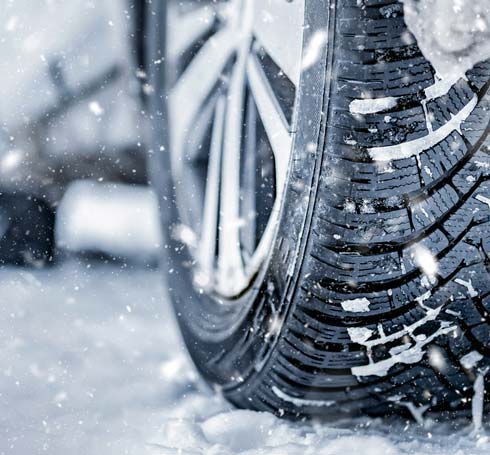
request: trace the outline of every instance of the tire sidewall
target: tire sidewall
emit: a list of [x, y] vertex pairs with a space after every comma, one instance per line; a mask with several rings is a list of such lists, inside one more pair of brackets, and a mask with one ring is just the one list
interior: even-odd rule
[[[323, 95], [328, 78], [325, 78], [327, 45], [316, 63], [303, 73], [299, 91], [298, 118], [289, 178], [274, 245], [269, 256], [250, 289], [237, 299], [218, 302], [215, 297], [198, 292], [194, 287], [189, 266], [193, 261], [189, 253], [172, 235], [174, 227], [179, 224], [179, 213], [176, 205], [175, 188], [170, 169], [169, 136], [166, 96], [165, 40], [166, 2], [147, 3], [146, 56], [149, 82], [154, 92], [148, 103], [151, 121], [152, 145], [149, 162], [151, 179], [158, 196], [164, 241], [162, 267], [166, 277], [168, 290], [187, 348], [196, 365], [207, 381], [219, 385], [225, 393], [244, 388], [243, 384], [251, 381], [264, 371], [266, 363], [279, 337], [294, 296], [308, 230], [309, 216], [314, 199], [320, 161], [321, 146], [318, 142], [322, 126]], [[305, 44], [317, 30], [328, 24], [328, 9], [323, 0], [306, 1], [306, 17], [309, 27], [305, 28]]]

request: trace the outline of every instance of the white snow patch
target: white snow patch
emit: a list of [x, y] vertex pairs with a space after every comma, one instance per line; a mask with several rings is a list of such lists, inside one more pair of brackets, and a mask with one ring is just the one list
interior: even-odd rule
[[[0, 316], [0, 337], [3, 343], [0, 353], [0, 387], [5, 413], [3, 428], [7, 437], [0, 444], [15, 444], [14, 453], [31, 454], [44, 447], [50, 455], [174, 454], [189, 455], [393, 455], [403, 454], [486, 455], [490, 452], [490, 442], [482, 438], [470, 438], [465, 428], [457, 430], [446, 424], [434, 424], [429, 431], [394, 418], [378, 419], [363, 418], [337, 419], [331, 422], [292, 422], [262, 413], [235, 410], [218, 395], [200, 384], [182, 343], [159, 270], [124, 269], [118, 265], [100, 266], [69, 262], [60, 267], [27, 272], [6, 268], [0, 269], [0, 291], [3, 298]], [[126, 311], [128, 304], [133, 309], [129, 315]]]
[[426, 315], [418, 321], [409, 326], [405, 326], [403, 329], [389, 335], [386, 335], [383, 330], [381, 324], [378, 325], [378, 332], [380, 332], [380, 337], [373, 340], [367, 341], [363, 343], [366, 347], [371, 348], [383, 344], [390, 343], [397, 340], [402, 339], [406, 335], [412, 336], [413, 332], [418, 328], [430, 321], [435, 321], [442, 310], [442, 306], [434, 309], [426, 309]]
[[462, 279], [458, 278], [454, 280], [454, 281], [467, 289], [469, 295], [473, 298], [478, 296], [479, 295], [477, 291], [475, 289], [473, 285], [471, 280], [466, 281]]
[[436, 259], [430, 251], [426, 247], [418, 246], [413, 249], [413, 257], [416, 264], [423, 273], [429, 277], [433, 277], [437, 274], [438, 270], [438, 264]]
[[490, 3], [486, 0], [403, 0], [405, 7], [405, 19], [408, 26], [416, 38], [419, 46], [425, 57], [430, 61], [441, 78], [454, 81], [462, 77], [476, 64], [490, 58]]
[[15, 149], [9, 151], [0, 157], [0, 172], [3, 174], [7, 174], [17, 169], [21, 164], [24, 158], [24, 154], [20, 149]]
[[385, 98], [371, 99], [357, 99], [352, 101], [349, 106], [350, 112], [353, 114], [361, 114], [359, 115], [373, 114], [390, 110], [397, 106], [398, 100], [394, 97], [383, 97]]
[[[272, 415], [268, 413], [261, 413], [244, 410], [237, 410], [237, 411], [219, 414], [208, 419], [201, 426], [204, 435], [209, 442], [213, 444], [218, 444], [232, 451], [237, 452], [255, 449], [265, 445], [268, 438], [268, 432], [277, 423], [277, 419]], [[253, 439], [249, 436], [253, 434]]]
[[452, 332], [457, 327], [449, 326], [444, 320], [437, 331], [430, 336], [423, 339], [416, 339], [413, 346], [397, 354], [392, 355], [388, 358], [377, 362], [371, 362], [367, 365], [352, 368], [352, 374], [359, 377], [366, 376], [383, 376], [387, 375], [390, 368], [397, 364], [413, 364], [419, 362], [423, 358], [425, 351], [422, 349], [438, 337]]
[[368, 339], [370, 338], [373, 333], [373, 331], [367, 328], [363, 327], [349, 327], [347, 330], [349, 335], [351, 339], [354, 343], [363, 344], [365, 344]]
[[[456, 327], [451, 325], [446, 321], [441, 321], [438, 329], [430, 336], [421, 335], [417, 336], [414, 335], [415, 330], [430, 321], [435, 321], [443, 308], [442, 306], [432, 309], [422, 306], [426, 313], [424, 317], [409, 326], [407, 326], [397, 332], [387, 335], [384, 332], [381, 325], [378, 326], [379, 337], [369, 341], [372, 333], [368, 328], [348, 328], [349, 335], [354, 342], [364, 345], [367, 349], [369, 361], [368, 365], [364, 365], [352, 368], [352, 374], [356, 376], [372, 376], [370, 375], [382, 376], [386, 375], [391, 367], [399, 363], [406, 364], [412, 364], [421, 360], [425, 354], [424, 347], [440, 336], [448, 334], [454, 331]], [[397, 340], [403, 340], [401, 344], [390, 349], [390, 357], [374, 363], [372, 356], [372, 348], [376, 346], [394, 342]], [[404, 341], [406, 335], [412, 340], [411, 344]]]
[[423, 426], [425, 422], [423, 417], [424, 413], [428, 410], [430, 406], [429, 405], [425, 405], [418, 407], [413, 403], [411, 402], [400, 402], [400, 404], [406, 407], [409, 411], [414, 419], [419, 425]]
[[471, 351], [471, 352], [463, 356], [460, 360], [461, 365], [466, 369], [470, 369], [474, 368], [483, 357], [478, 351]]
[[327, 455], [344, 455], [357, 453], [361, 453], [364, 455], [397, 455], [401, 453], [398, 450], [394, 445], [379, 437], [370, 437], [368, 438], [356, 436], [352, 436], [348, 437], [340, 438], [331, 443], [322, 450], [315, 452], [311, 452], [312, 454]]
[[104, 110], [98, 101], [91, 101], [89, 104], [89, 108], [92, 113], [96, 116], [99, 117], [103, 115], [105, 111]]
[[442, 78], [437, 74], [435, 78], [435, 83], [428, 87], [424, 90], [426, 97], [426, 102], [443, 96], [447, 94], [453, 86], [455, 84], [461, 79], [459, 75], [452, 75], [446, 78]]
[[417, 407], [414, 403], [405, 401], [401, 401], [401, 397], [398, 396], [388, 397], [388, 400], [394, 403], [407, 408], [411, 414], [413, 418], [419, 425], [423, 426], [425, 422], [423, 416], [430, 406], [428, 405], [424, 405]]
[[309, 425], [301, 423], [294, 424], [277, 418], [270, 414], [239, 410], [218, 414], [201, 422], [196, 422], [191, 420], [173, 419], [164, 426], [161, 437], [150, 445], [153, 454], [158, 455], [168, 454], [199, 455], [333, 455], [358, 453], [360, 449], [363, 455], [396, 455], [400, 453], [394, 444], [384, 437], [376, 434], [366, 435], [362, 434], [362, 429], [335, 429], [322, 425]]
[[383, 162], [388, 161], [399, 160], [412, 157], [416, 157], [425, 151], [433, 147], [445, 139], [455, 131], [460, 131], [462, 123], [468, 118], [478, 103], [478, 98], [475, 96], [462, 110], [452, 117], [453, 118], [438, 129], [423, 137], [407, 142], [395, 145], [375, 147], [369, 149], [369, 154], [373, 160]]
[[484, 379], [486, 374], [488, 370], [487, 370], [478, 374], [473, 385], [474, 393], [472, 400], [472, 411], [473, 429], [473, 433], [476, 434], [482, 429], [483, 420], [484, 402], [485, 387], [484, 383]]
[[369, 307], [371, 303], [367, 298], [363, 297], [364, 298], [358, 298], [341, 302], [341, 304], [342, 308], [346, 311], [353, 312], [369, 312]]
[[194, 230], [190, 227], [184, 224], [178, 224], [173, 227], [172, 231], [172, 235], [174, 239], [191, 248], [196, 248], [198, 243], [198, 237]]
[[432, 179], [433, 175], [433, 174], [431, 170], [427, 165], [426, 167], [425, 165], [424, 170], [428, 176], [429, 175]]
[[431, 366], [440, 372], [444, 372], [447, 366], [445, 357], [441, 349], [436, 346], [431, 346], [428, 350], [428, 359]]
[[329, 407], [335, 404], [335, 401], [323, 400], [315, 400], [293, 397], [287, 394], [277, 387], [273, 385], [272, 390], [276, 396], [284, 401], [291, 403], [298, 407], [303, 407], [307, 406], [314, 407]]
[[423, 306], [425, 301], [429, 299], [432, 295], [432, 293], [430, 290], [415, 299], [420, 306]]
[[476, 196], [476, 199], [481, 202], [489, 206], [490, 208], [490, 198], [487, 197], [483, 195], [480, 194]]

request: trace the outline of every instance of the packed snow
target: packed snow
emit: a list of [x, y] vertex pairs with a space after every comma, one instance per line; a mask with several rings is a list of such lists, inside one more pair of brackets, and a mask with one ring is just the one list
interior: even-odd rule
[[411, 141], [393, 145], [374, 147], [369, 149], [369, 153], [373, 160], [380, 162], [386, 162], [414, 157], [419, 157], [425, 151], [433, 148], [452, 133], [461, 129], [461, 126], [468, 118], [478, 103], [478, 98], [475, 96], [462, 110], [452, 117], [453, 118], [431, 134], [422, 137]]
[[[432, 64], [436, 72], [436, 79], [433, 85], [425, 89], [426, 98], [422, 103], [426, 112], [427, 128], [430, 134], [414, 140], [400, 144], [370, 148], [369, 153], [373, 160], [380, 162], [388, 162], [413, 157], [419, 158], [420, 154], [438, 144], [452, 133], [460, 130], [463, 123], [473, 111], [478, 101], [476, 96], [444, 125], [434, 131], [426, 106], [428, 101], [445, 95], [458, 80], [466, 78], [466, 73], [477, 64], [490, 58], [490, 3], [486, 0], [403, 0], [405, 19], [410, 30], [414, 35], [423, 54]], [[351, 101], [350, 110], [354, 115], [382, 112], [396, 107], [400, 100], [392, 97], [375, 99], [359, 99]]]
[[476, 64], [490, 58], [490, 3], [486, 0], [403, 0], [405, 7], [405, 17], [407, 24], [417, 39], [419, 46], [424, 54], [431, 62], [441, 78], [454, 81], [461, 77]]
[[483, 357], [479, 352], [475, 351], [471, 351], [471, 352], [462, 357], [460, 360], [461, 365], [466, 369], [469, 369], [474, 368]]
[[346, 311], [353, 312], [367, 312], [369, 311], [369, 307], [371, 303], [367, 298], [363, 297], [363, 298], [352, 299], [341, 302], [341, 304], [342, 308]]
[[397, 106], [398, 100], [394, 97], [384, 97], [386, 98], [372, 99], [357, 99], [352, 101], [349, 106], [350, 112], [353, 114], [359, 114], [363, 115], [376, 113], [389, 110]]

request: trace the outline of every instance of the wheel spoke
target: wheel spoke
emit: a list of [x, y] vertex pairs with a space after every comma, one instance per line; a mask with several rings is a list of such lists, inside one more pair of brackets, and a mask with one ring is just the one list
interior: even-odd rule
[[261, 45], [296, 87], [298, 88], [301, 71], [301, 63], [304, 17], [304, 1], [298, 0], [287, 2], [283, 0], [260, 0], [255, 3], [256, 6], [254, 24], [254, 32], [255, 36]]
[[[304, 14], [304, 0], [195, 0], [179, 4], [179, 12], [171, 11], [169, 17], [167, 62], [177, 68], [169, 80], [168, 103], [171, 167], [176, 184], [176, 197], [182, 219], [198, 233], [199, 243], [189, 250], [194, 261], [194, 284], [203, 290], [215, 292], [225, 298], [235, 298], [248, 288], [265, 260], [273, 242], [283, 198], [294, 135], [294, 104], [300, 81]], [[197, 177], [196, 183], [190, 188], [190, 175]]]
[[175, 8], [169, 8], [169, 34], [172, 38], [168, 51], [171, 59], [177, 58], [190, 48], [201, 37], [213, 27], [216, 19], [216, 11], [211, 5], [207, 5], [192, 10], [183, 14], [179, 14]]
[[186, 138], [192, 128], [192, 124], [197, 114], [214, 87], [218, 84], [224, 68], [233, 54], [236, 44], [236, 35], [231, 28], [225, 28], [209, 39], [195, 58], [190, 64], [175, 86], [169, 97], [169, 106], [172, 123], [172, 148], [173, 158], [181, 159], [184, 150]]
[[234, 287], [241, 287], [244, 277], [244, 270], [240, 244], [240, 227], [242, 222], [240, 218], [240, 158], [242, 141], [243, 113], [245, 90], [245, 81], [246, 65], [249, 46], [244, 42], [241, 47], [230, 83], [228, 98], [228, 109], [226, 115], [226, 123], [221, 182], [221, 197], [219, 257], [218, 262], [220, 285], [222, 289], [229, 289], [233, 293]]
[[256, 57], [251, 55], [248, 60], [247, 71], [251, 90], [253, 94], [258, 111], [262, 121], [274, 154], [276, 170], [276, 178], [277, 194], [280, 195], [285, 184], [289, 162], [292, 144], [292, 137], [289, 131], [280, 107]]
[[225, 113], [225, 99], [221, 96], [217, 102], [215, 111], [211, 142], [205, 194], [201, 239], [198, 253], [199, 257], [200, 272], [203, 273], [206, 283], [210, 283], [214, 266], [214, 263], [218, 230], [220, 176], [223, 144], [223, 137]]
[[242, 244], [245, 251], [250, 257], [253, 253], [256, 245], [256, 220], [257, 216], [256, 197], [257, 197], [256, 190], [256, 176], [258, 163], [257, 158], [257, 116], [255, 104], [251, 96], [247, 96], [246, 119], [246, 136], [244, 137], [243, 156], [242, 174], [243, 176], [241, 184], [242, 190], [242, 215], [244, 219], [244, 226], [241, 233]]

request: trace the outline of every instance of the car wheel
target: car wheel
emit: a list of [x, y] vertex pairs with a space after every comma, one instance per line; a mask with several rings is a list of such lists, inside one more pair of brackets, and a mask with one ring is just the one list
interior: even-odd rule
[[55, 244], [54, 234], [55, 216], [53, 209], [44, 201], [31, 195], [19, 193], [15, 194], [4, 193], [0, 195], [0, 265], [32, 266], [37, 267], [48, 265], [53, 263]]
[[473, 387], [490, 363], [488, 312], [490, 308], [490, 196], [488, 143], [490, 63], [481, 63], [462, 79], [440, 80], [404, 23], [403, 4], [395, 1], [256, 0], [210, 1], [157, 1], [148, 7], [147, 47], [149, 80], [153, 93], [150, 108], [155, 139], [152, 155], [154, 184], [159, 192], [163, 224], [167, 237], [164, 266], [172, 299], [188, 349], [202, 375], [236, 405], [293, 416], [366, 412], [374, 414], [407, 410], [406, 403], [437, 411], [466, 410], [474, 394]]

